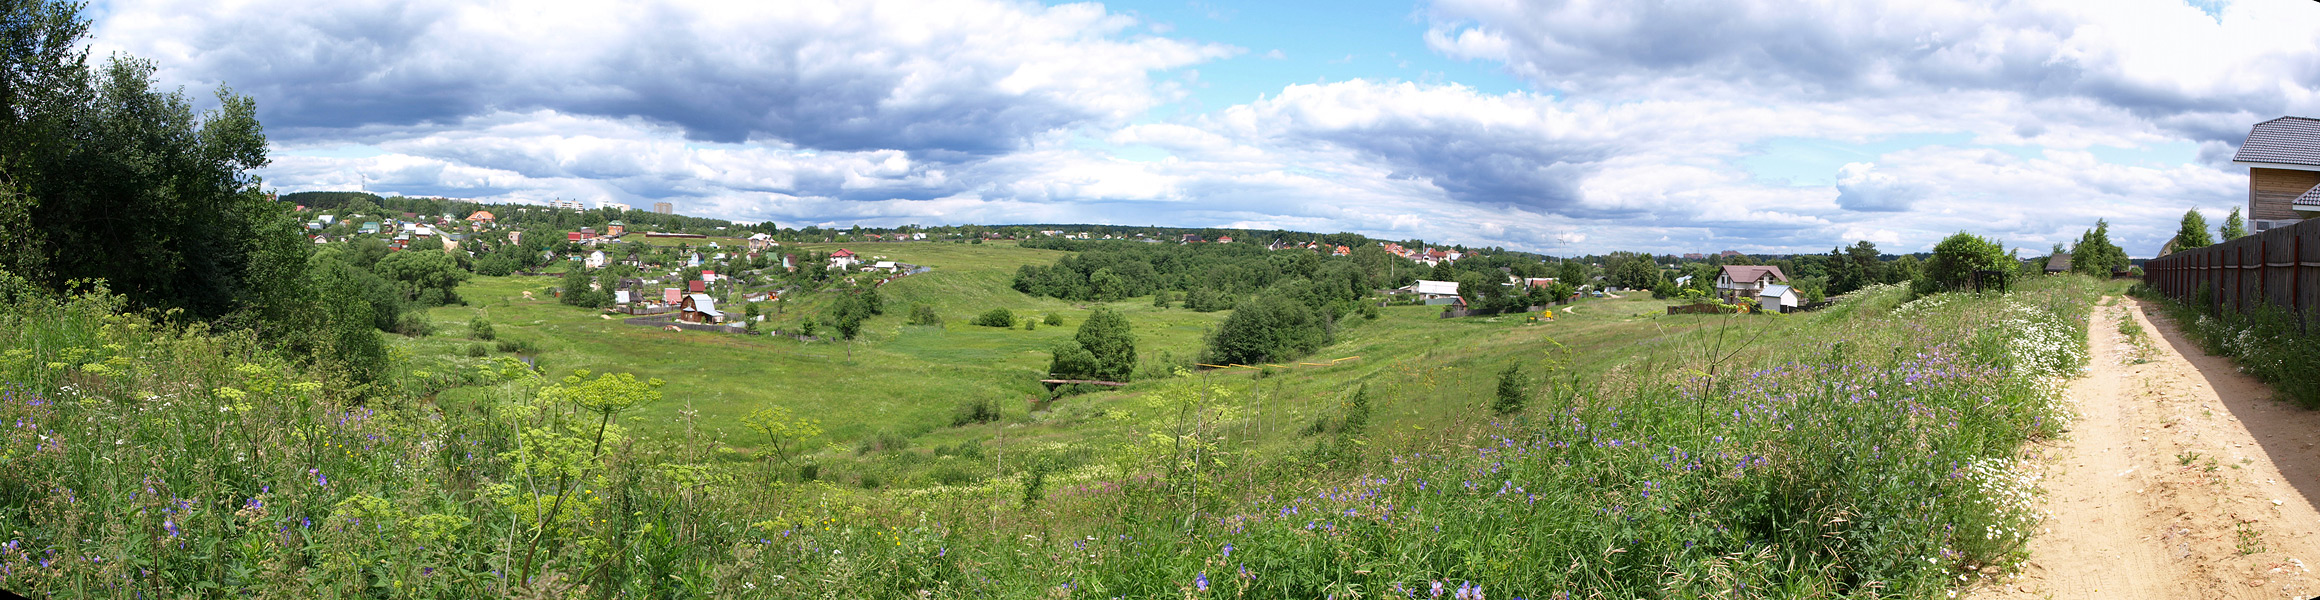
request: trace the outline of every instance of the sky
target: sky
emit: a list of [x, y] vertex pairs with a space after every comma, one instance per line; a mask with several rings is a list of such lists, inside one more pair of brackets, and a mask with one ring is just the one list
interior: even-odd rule
[[159, 83], [205, 99], [221, 86], [255, 98], [273, 150], [264, 185], [278, 191], [343, 190], [501, 202], [672, 203], [684, 214], [793, 226], [1092, 223], [1340, 232], [1567, 255], [1614, 251], [1812, 253], [1864, 239], [1891, 253], [1926, 251], [1943, 236], [1966, 230], [2032, 253], [2075, 240], [2099, 218], [2132, 257], [2152, 255], [2192, 208], [2215, 224], [2246, 201], [2246, 170], [2229, 159], [2254, 123], [2284, 115], [2320, 116], [2320, 2], [2173, 0], [1513, 0], [1037, 3], [1001, 0], [705, 2], [474, 0], [101, 0], [90, 7], [92, 56], [151, 59]]

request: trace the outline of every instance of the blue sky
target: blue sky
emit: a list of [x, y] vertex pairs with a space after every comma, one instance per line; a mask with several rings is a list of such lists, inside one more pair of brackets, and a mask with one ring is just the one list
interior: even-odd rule
[[1615, 250], [1813, 252], [1863, 239], [1905, 253], [1964, 229], [2038, 252], [2105, 219], [2130, 255], [2149, 255], [2193, 207], [2215, 222], [2245, 199], [2245, 174], [2227, 159], [2252, 123], [2285, 114], [2320, 115], [2320, 5], [2294, 2], [1989, 0], [1218, 2], [1035, 3], [1004, 0], [801, 0], [777, 3], [454, 0], [198, 3], [169, 0], [112, 0], [96, 5], [93, 50], [155, 59], [163, 83], [203, 91], [224, 83], [256, 98], [276, 151], [263, 177], [278, 190], [351, 189], [500, 201], [674, 202], [684, 213], [801, 225], [1065, 222], [1290, 228], [1573, 254]]

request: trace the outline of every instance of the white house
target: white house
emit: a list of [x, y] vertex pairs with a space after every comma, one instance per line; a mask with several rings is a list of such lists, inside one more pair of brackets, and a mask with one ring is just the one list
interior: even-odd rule
[[1395, 290], [1396, 293], [1407, 294], [1416, 294], [1428, 304], [1456, 304], [1459, 298], [1458, 292], [1459, 284], [1454, 282], [1423, 280], [1417, 280], [1414, 284]]
[[1720, 295], [1737, 298], [1757, 296], [1769, 286], [1788, 282], [1789, 278], [1776, 266], [1722, 266], [1716, 284], [1716, 288]]
[[836, 268], [843, 269], [857, 265], [861, 262], [858, 256], [849, 250], [845, 249], [840, 249], [829, 256], [829, 264], [831, 268]]
[[1760, 307], [1770, 312], [1788, 312], [1800, 305], [1798, 297], [1790, 285], [1773, 284], [1765, 286], [1758, 294], [1758, 302]]
[[591, 269], [602, 268], [606, 263], [606, 256], [601, 250], [591, 252], [585, 260], [586, 267]]

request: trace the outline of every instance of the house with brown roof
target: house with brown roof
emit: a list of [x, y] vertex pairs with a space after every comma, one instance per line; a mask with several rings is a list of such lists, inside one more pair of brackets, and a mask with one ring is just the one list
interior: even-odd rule
[[1721, 268], [1716, 284], [1719, 294], [1732, 297], [1753, 297], [1758, 295], [1768, 286], [1787, 283], [1790, 279], [1776, 266], [1752, 266], [1728, 265]]
[[2320, 119], [2286, 116], [2256, 124], [2233, 158], [2233, 163], [2250, 167], [2247, 216], [2251, 230], [2258, 232], [2289, 225], [2320, 214]]

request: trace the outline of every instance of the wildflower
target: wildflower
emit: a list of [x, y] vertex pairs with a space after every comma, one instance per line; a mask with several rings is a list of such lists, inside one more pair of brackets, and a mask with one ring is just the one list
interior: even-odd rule
[[1223, 546], [1222, 551], [1223, 557], [1230, 558], [1233, 550], [1233, 545], [1229, 543]]
[[1431, 593], [1431, 597], [1437, 598], [1441, 596], [1443, 592], [1443, 586], [1442, 582], [1437, 580], [1438, 581], [1430, 581]]
[[1196, 575], [1195, 584], [1196, 590], [1204, 592], [1209, 588], [1209, 583], [1204, 571]]

